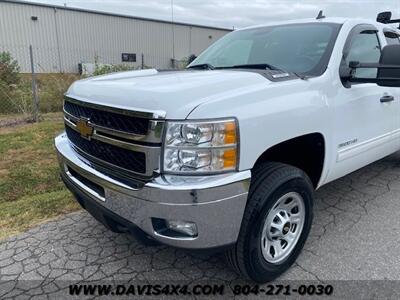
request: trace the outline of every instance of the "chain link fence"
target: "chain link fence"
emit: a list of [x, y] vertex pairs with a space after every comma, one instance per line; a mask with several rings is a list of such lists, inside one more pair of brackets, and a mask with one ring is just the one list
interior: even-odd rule
[[11, 125], [23, 122], [27, 122], [39, 121], [43, 114], [62, 111], [63, 95], [74, 81], [81, 78], [80, 74], [66, 73], [61, 73], [57, 71], [57, 65], [52, 63], [57, 61], [57, 52], [46, 49], [47, 56], [43, 55], [43, 49], [29, 47], [18, 47], [9, 52], [4, 46], [0, 48], [0, 127]]
[[[6, 47], [0, 45], [0, 127], [6, 126], [22, 122], [39, 121], [44, 114], [62, 112], [63, 95], [74, 81], [85, 77], [119, 71], [150, 68], [161, 65], [161, 69], [183, 69], [187, 63], [186, 59], [180, 60], [173, 60], [169, 58], [142, 54], [137, 55], [134, 63], [114, 64], [105, 58], [112, 55], [103, 52], [99, 55], [93, 52], [93, 58], [89, 61], [92, 68], [90, 72], [84, 71], [88, 64], [78, 62], [68, 67], [63, 64], [64, 58], [60, 65], [59, 53], [54, 49], [26, 46], [13, 49], [13, 53], [7, 51]], [[67, 68], [69, 72], [62, 71]], [[4, 58], [9, 55], [8, 59]]]

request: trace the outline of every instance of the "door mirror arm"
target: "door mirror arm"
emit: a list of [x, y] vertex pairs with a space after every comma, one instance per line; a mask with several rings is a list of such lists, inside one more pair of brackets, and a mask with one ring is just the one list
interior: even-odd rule
[[354, 72], [349, 66], [346, 61], [345, 55], [343, 55], [343, 58], [342, 58], [339, 70], [339, 76], [342, 83], [346, 88], [351, 88], [351, 84], [350, 79], [354, 77]]
[[[379, 76], [379, 71], [386, 70], [392, 70], [397, 72], [395, 73], [400, 73], [400, 65], [392, 65], [376, 63], [361, 63], [357, 61], [352, 61], [349, 63], [350, 75], [348, 79], [351, 83], [375, 83], [381, 86], [393, 86], [400, 87], [400, 76]], [[378, 69], [378, 75], [377, 78], [360, 78], [355, 76], [355, 75], [357, 69]]]
[[[380, 86], [395, 87], [400, 87], [400, 45], [388, 45], [382, 49], [382, 51], [379, 63], [361, 63], [357, 61], [351, 61], [348, 66], [350, 70], [349, 75], [348, 82], [353, 83], [375, 83]], [[377, 78], [360, 78], [355, 76], [357, 69], [377, 69]]]

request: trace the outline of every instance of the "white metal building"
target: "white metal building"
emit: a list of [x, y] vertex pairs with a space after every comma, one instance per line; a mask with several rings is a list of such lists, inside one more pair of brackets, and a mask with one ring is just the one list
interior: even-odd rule
[[29, 45], [32, 45], [36, 71], [43, 73], [61, 72], [70, 73], [78, 73], [78, 63], [94, 63], [96, 58], [99, 63], [114, 64], [122, 64], [123, 60], [138, 67], [142, 64], [142, 55], [145, 65], [160, 68], [170, 68], [172, 64], [172, 59], [181, 60], [192, 54], [196, 55], [231, 30], [227, 29], [150, 19], [66, 7], [19, 1], [0, 0], [0, 51], [9, 51], [18, 61], [21, 67], [21, 72], [30, 72]]

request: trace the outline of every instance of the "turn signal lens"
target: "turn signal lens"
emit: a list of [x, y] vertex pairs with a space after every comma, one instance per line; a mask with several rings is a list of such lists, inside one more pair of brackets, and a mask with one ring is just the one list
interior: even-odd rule
[[230, 122], [225, 124], [225, 138], [224, 140], [225, 144], [232, 144], [236, 143], [236, 126], [235, 122]]
[[228, 150], [224, 151], [223, 159], [224, 163], [224, 168], [227, 169], [232, 168], [236, 166], [237, 159], [236, 158], [237, 153], [236, 149], [230, 149], [232, 150]]

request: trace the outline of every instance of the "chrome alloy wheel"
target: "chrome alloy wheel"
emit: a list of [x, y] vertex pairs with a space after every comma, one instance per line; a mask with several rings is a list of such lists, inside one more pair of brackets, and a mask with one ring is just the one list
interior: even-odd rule
[[288, 257], [294, 248], [299, 239], [302, 232], [305, 219], [305, 210], [304, 201], [301, 195], [295, 192], [290, 192], [279, 198], [268, 214], [264, 224], [261, 236], [261, 247], [263, 256], [266, 261], [270, 263], [280, 263]]

